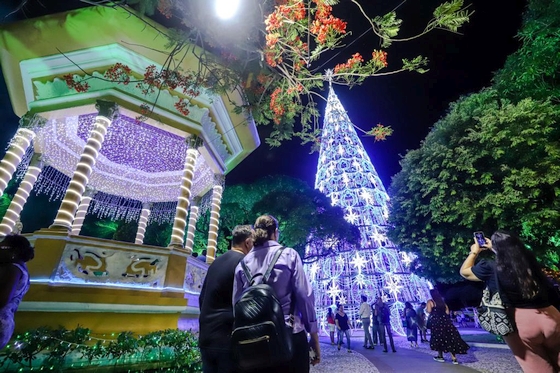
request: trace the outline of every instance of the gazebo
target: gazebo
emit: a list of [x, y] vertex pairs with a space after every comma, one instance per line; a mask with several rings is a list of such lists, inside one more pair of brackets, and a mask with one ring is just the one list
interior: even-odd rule
[[[177, 327], [179, 319], [193, 319], [198, 311], [197, 299], [207, 267], [214, 260], [221, 198], [226, 175], [260, 144], [255, 125], [249, 116], [234, 110], [244, 102], [237, 90], [222, 97], [205, 90], [195, 98], [173, 88], [147, 94], [139, 85], [117, 83], [103, 78], [106, 71], [117, 62], [128, 66], [134, 75], [141, 77], [149, 65], [161, 70], [166, 58], [162, 26], [134, 15], [130, 10], [105, 7], [90, 7], [15, 23], [0, 27], [0, 60], [14, 111], [22, 120], [0, 164], [0, 195], [13, 177], [21, 179], [19, 188], [0, 224], [0, 236], [17, 230], [20, 214], [31, 191], [61, 202], [56, 217], [50, 226], [27, 236], [35, 244], [36, 256], [29, 264], [32, 287], [20, 306], [16, 322], [18, 331], [45, 325], [73, 328], [79, 323], [100, 334], [124, 329], [138, 332]], [[86, 214], [139, 222], [135, 242], [130, 243], [79, 236]], [[191, 257], [195, 227], [202, 198], [211, 210], [206, 264]], [[148, 223], [173, 222], [169, 246], [164, 248], [142, 244]], [[174, 62], [185, 71], [197, 69], [196, 46], [190, 54]], [[68, 76], [88, 79], [89, 89], [79, 92], [70, 88], [65, 81]], [[189, 99], [193, 104], [186, 115], [177, 109], [177, 102]], [[147, 119], [140, 107], [147, 102], [152, 107]]]

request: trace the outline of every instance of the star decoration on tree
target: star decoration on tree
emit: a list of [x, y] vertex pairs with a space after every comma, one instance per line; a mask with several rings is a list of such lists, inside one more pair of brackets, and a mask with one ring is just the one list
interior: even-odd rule
[[328, 296], [333, 299], [333, 301], [338, 297], [339, 297], [342, 291], [338, 286], [338, 284], [332, 281], [331, 286], [327, 291]]
[[319, 266], [317, 262], [315, 262], [311, 265], [310, 269], [310, 273], [311, 279], [315, 279], [316, 277], [316, 275], [319, 269]]
[[359, 216], [356, 214], [350, 209], [347, 210], [351, 210], [345, 216], [345, 220], [352, 224], [355, 224], [358, 219]]
[[351, 263], [358, 271], [359, 275], [360, 274], [363, 267], [365, 267], [367, 261], [358, 253], [357, 252]]
[[385, 274], [386, 280], [386, 286], [383, 288], [386, 288], [393, 296], [396, 300], [398, 294], [402, 288], [403, 287], [399, 284], [399, 280], [395, 277], [396, 276], [392, 273], [389, 272]]

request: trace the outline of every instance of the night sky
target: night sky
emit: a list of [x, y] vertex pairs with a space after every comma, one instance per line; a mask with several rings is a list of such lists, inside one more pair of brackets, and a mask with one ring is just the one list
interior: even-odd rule
[[[491, 83], [493, 72], [502, 67], [507, 56], [515, 51], [519, 45], [515, 35], [521, 24], [525, 1], [485, 0], [466, 0], [475, 12], [469, 24], [461, 30], [461, 35], [437, 30], [426, 36], [411, 42], [395, 44], [388, 49], [388, 64], [397, 68], [401, 58], [411, 58], [419, 54], [428, 57], [430, 71], [424, 74], [406, 73], [391, 76], [370, 78], [363, 85], [351, 88], [336, 85], [335, 90], [353, 123], [366, 131], [378, 123], [393, 127], [395, 133], [384, 142], [374, 142], [371, 137], [364, 137], [363, 142], [384, 184], [388, 188], [392, 176], [400, 170], [399, 159], [409, 149], [418, 148], [422, 140], [436, 121], [445, 114], [449, 103], [457, 100], [460, 96], [477, 91]], [[318, 153], [309, 154], [309, 146], [300, 146], [298, 140], [289, 141], [279, 148], [270, 149], [263, 141], [263, 145], [230, 173], [226, 179], [228, 184], [251, 182], [266, 175], [283, 174], [303, 179], [313, 187], [315, 176]], [[59, 11], [65, 6], [69, 9], [85, 5], [77, 0], [29, 0], [24, 11], [5, 18], [21, 1], [9, 0], [0, 3], [0, 23], [12, 22], [21, 19]], [[442, 1], [436, 0], [409, 0], [401, 5], [397, 11], [403, 21], [402, 36], [414, 34], [423, 29], [433, 10]], [[0, 133], [0, 144], [6, 144], [17, 129], [18, 119], [13, 113], [3, 80], [0, 89], [0, 116], [2, 120], [2, 129]], [[379, 43], [371, 30], [323, 67], [332, 69], [336, 63], [343, 62], [353, 53], [359, 52], [367, 58], [373, 49], [379, 49]], [[357, 8], [347, 0], [341, 0], [340, 5], [334, 7], [334, 12], [349, 22], [348, 29], [354, 32], [346, 41], [347, 45], [368, 29], [368, 24], [356, 16]], [[402, 1], [387, 0], [382, 2], [365, 0], [364, 4], [370, 15], [381, 15], [393, 9]], [[260, 128], [261, 138], [266, 134], [268, 128]], [[325, 105], [320, 101], [319, 106], [322, 113]], [[5, 145], [0, 145], [2, 154]]]

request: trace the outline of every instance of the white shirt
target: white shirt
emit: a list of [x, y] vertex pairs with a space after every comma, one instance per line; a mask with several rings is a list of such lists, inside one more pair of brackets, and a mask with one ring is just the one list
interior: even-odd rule
[[361, 303], [359, 311], [360, 318], [365, 319], [369, 319], [371, 315], [371, 309], [368, 303], [366, 302], [362, 302], [364, 303]]

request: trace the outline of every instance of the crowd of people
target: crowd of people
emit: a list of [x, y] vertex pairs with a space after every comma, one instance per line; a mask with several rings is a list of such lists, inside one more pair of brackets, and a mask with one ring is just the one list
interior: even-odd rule
[[[234, 327], [234, 306], [247, 289], [253, 286], [256, 278], [266, 279], [275, 296], [290, 332], [290, 357], [279, 364], [250, 372], [280, 372], [309, 373], [310, 365], [320, 364], [321, 356], [313, 290], [304, 271], [301, 258], [295, 250], [279, 245], [278, 221], [269, 214], [258, 217], [254, 226], [240, 225], [232, 231], [232, 249], [217, 258], [209, 268], [199, 297], [200, 315], [199, 343], [204, 373], [225, 373], [244, 372], [233, 362], [231, 338]], [[490, 293], [499, 295], [515, 330], [503, 337], [524, 372], [554, 373], [560, 371], [560, 296], [541, 268], [534, 255], [516, 235], [503, 231], [497, 231], [483, 243], [475, 240], [460, 269], [460, 274], [467, 280], [485, 282]], [[407, 301], [402, 312], [402, 322], [412, 349], [418, 347], [418, 338], [436, 352], [435, 361], [445, 362], [444, 354], [449, 353], [453, 364], [458, 364], [457, 354], [466, 354], [469, 348], [454, 325], [454, 319], [460, 327], [465, 320], [452, 313], [437, 289], [431, 289], [429, 299], [416, 306]], [[23, 297], [29, 288], [29, 274], [25, 263], [34, 258], [34, 248], [24, 236], [12, 235], [4, 238], [0, 246], [0, 350], [8, 343], [14, 331], [14, 315]], [[358, 314], [364, 333], [364, 347], [371, 350], [380, 345], [386, 353], [389, 347], [396, 352], [393, 336], [390, 307], [379, 297], [370, 305], [367, 296], [363, 294]], [[335, 309], [327, 308], [326, 321], [331, 344], [352, 353], [351, 324], [343, 303]], [[476, 260], [481, 251], [492, 251], [495, 259]], [[258, 274], [249, 278], [248, 273]]]

